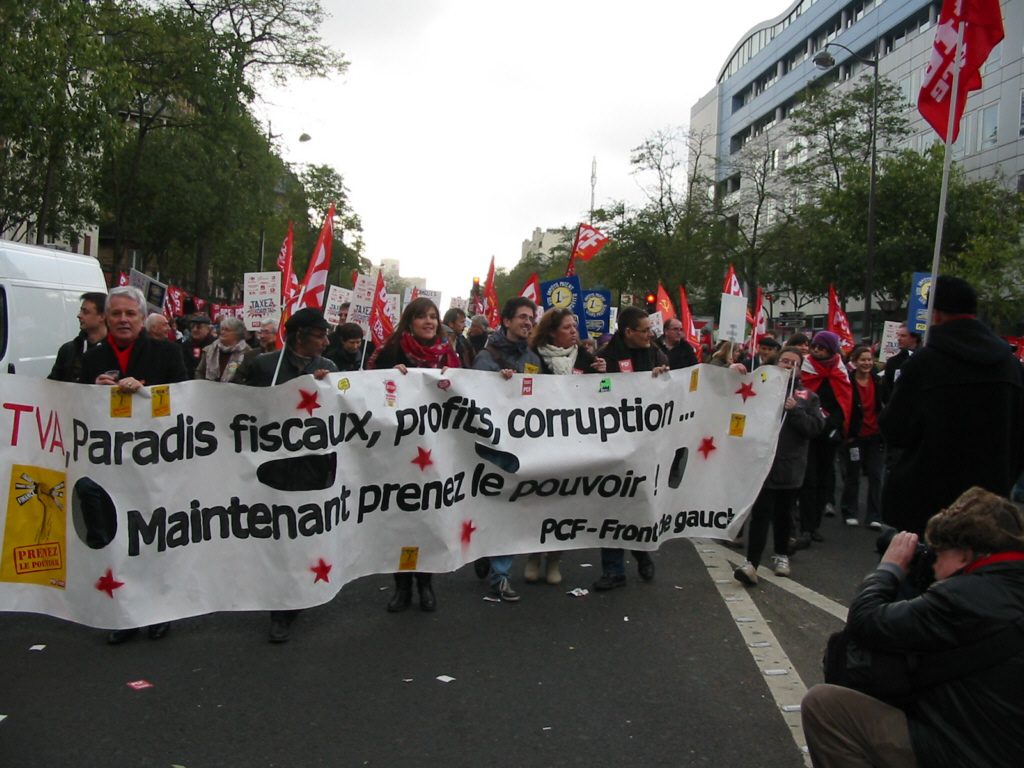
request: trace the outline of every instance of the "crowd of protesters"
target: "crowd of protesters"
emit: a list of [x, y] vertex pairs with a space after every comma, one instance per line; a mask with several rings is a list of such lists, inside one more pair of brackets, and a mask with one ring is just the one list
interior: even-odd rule
[[[914, 393], [899, 386], [904, 367], [917, 356], [922, 337], [900, 326], [897, 352], [880, 367], [871, 346], [859, 346], [843, 356], [838, 336], [832, 332], [794, 333], [782, 342], [773, 332], [758, 339], [753, 355], [734, 341], [697, 348], [684, 339], [682, 323], [670, 318], [656, 339], [647, 312], [630, 306], [619, 311], [615, 332], [597, 339], [581, 339], [573, 312], [555, 308], [542, 314], [531, 300], [517, 296], [504, 304], [498, 328], [490, 329], [486, 318], [453, 307], [443, 315], [429, 298], [416, 298], [407, 305], [392, 335], [375, 348], [359, 325], [347, 322], [347, 305], [333, 331], [318, 309], [302, 309], [287, 321], [281, 349], [276, 321], [267, 320], [255, 334], [233, 317], [212, 318], [200, 312], [175, 321], [147, 312], [143, 294], [130, 286], [82, 296], [79, 336], [60, 348], [50, 379], [119, 387], [129, 394], [144, 386], [194, 379], [268, 387], [300, 376], [369, 369], [467, 368], [494, 373], [506, 381], [516, 374], [554, 375], [632, 372], [650, 376], [703, 363], [747, 374], [763, 366], [778, 366], [788, 373], [789, 381], [774, 463], [758, 495], [745, 534], [746, 559], [734, 571], [735, 578], [750, 587], [758, 583], [757, 571], [772, 529], [771, 569], [776, 576], [790, 576], [790, 558], [800, 549], [823, 542], [821, 519], [836, 513], [837, 472], [844, 479], [839, 509], [846, 525], [880, 528], [885, 519], [922, 535], [927, 518], [941, 507], [940, 495], [930, 494], [926, 514], [905, 498], [915, 482], [931, 486], [920, 474], [942, 464], [935, 452], [946, 449], [937, 438], [924, 446], [926, 467], [920, 467], [921, 437], [925, 417], [917, 407], [922, 399], [939, 404], [949, 391], [933, 385], [954, 370], [958, 381], [980, 371], [980, 389], [997, 402], [990, 412], [971, 403], [971, 391], [961, 395], [965, 436], [974, 420], [1003, 424], [1003, 458], [970, 460], [967, 472], [954, 469], [943, 491], [946, 504], [969, 486], [981, 483], [1005, 495], [1020, 469], [1021, 448], [1009, 445], [1019, 436], [1023, 414], [1017, 412], [1021, 376], [998, 339], [973, 318], [972, 292], [962, 282], [946, 282], [947, 305], [936, 311], [939, 343], [922, 384], [913, 364]], [[430, 573], [395, 573], [395, 591], [387, 604], [388, 612], [401, 612], [412, 605], [414, 584], [422, 611], [435, 611], [438, 603]], [[517, 602], [511, 555], [486, 557], [475, 564], [478, 577], [489, 581], [496, 599]], [[560, 584], [560, 551], [526, 556], [524, 581]], [[596, 590], [611, 590], [627, 584], [624, 550], [606, 547]], [[286, 642], [297, 611], [278, 611], [271, 614], [271, 642]], [[656, 564], [647, 551], [631, 553], [641, 580], [652, 581]], [[124, 642], [136, 629], [110, 633], [110, 643]], [[867, 480], [866, 510], [859, 509], [861, 476]], [[883, 508], [883, 488], [892, 475], [892, 499]], [[168, 626], [150, 627], [151, 637], [162, 637]], [[885, 411], [890, 399], [902, 404], [894, 415]]]

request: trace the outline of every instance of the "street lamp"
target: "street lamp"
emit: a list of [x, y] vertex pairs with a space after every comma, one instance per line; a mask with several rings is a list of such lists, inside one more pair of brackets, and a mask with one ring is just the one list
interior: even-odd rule
[[875, 55], [873, 59], [864, 58], [846, 46], [833, 42], [827, 43], [824, 48], [813, 57], [813, 63], [819, 70], [826, 70], [835, 66], [836, 62], [834, 58], [828, 51], [829, 47], [834, 46], [843, 49], [863, 64], [873, 69], [873, 90], [871, 130], [870, 164], [867, 239], [864, 316], [864, 335], [870, 344], [872, 339], [871, 305], [873, 290], [873, 280], [875, 240], [876, 174], [877, 127], [879, 97], [879, 64], [878, 39], [875, 43]]

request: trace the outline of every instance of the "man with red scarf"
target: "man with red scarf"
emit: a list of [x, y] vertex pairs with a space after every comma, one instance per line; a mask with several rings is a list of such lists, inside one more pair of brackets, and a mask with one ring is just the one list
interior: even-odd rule
[[839, 336], [831, 331], [821, 331], [812, 338], [809, 354], [805, 359], [801, 370], [803, 385], [818, 395], [826, 424], [820, 434], [812, 440], [809, 446], [807, 471], [800, 499], [800, 522], [801, 536], [807, 544], [811, 541], [824, 542], [824, 537], [818, 532], [826, 504], [834, 502], [835, 488], [834, 464], [837, 448], [844, 440], [852, 409], [852, 388], [846, 368], [839, 353]]
[[[153, 338], [142, 332], [146, 316], [146, 300], [140, 290], [129, 285], [111, 289], [106, 300], [105, 313], [108, 336], [82, 356], [80, 383], [117, 387], [123, 392], [133, 396], [144, 387], [180, 382], [190, 379], [179, 346], [167, 340]], [[120, 644], [134, 636], [138, 628], [110, 631], [107, 643]], [[159, 639], [165, 636], [170, 628], [168, 622], [149, 626], [149, 637]]]

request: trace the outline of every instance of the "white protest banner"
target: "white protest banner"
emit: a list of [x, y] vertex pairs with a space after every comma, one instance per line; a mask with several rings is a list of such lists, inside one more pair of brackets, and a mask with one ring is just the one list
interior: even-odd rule
[[[442, 291], [429, 290], [418, 287], [417, 292], [417, 297], [427, 298], [431, 299], [440, 311], [442, 295]], [[402, 307], [408, 306], [412, 298], [413, 287], [407, 287], [404, 291], [402, 298]]]
[[245, 389], [192, 381], [121, 395], [118, 390], [0, 374], [0, 482], [7, 501], [0, 504], [0, 610], [44, 613], [100, 628], [132, 628], [214, 611], [303, 608], [328, 602], [347, 581], [369, 574], [400, 571], [447, 572], [487, 555], [612, 546], [654, 551], [664, 540], [683, 536], [724, 538], [737, 535], [773, 460], [787, 384], [781, 370], [767, 366], [748, 374], [702, 365], [652, 378], [646, 375], [516, 376], [507, 381], [491, 373], [469, 370], [389, 370], [331, 374], [320, 382], [307, 375], [273, 388]]
[[719, 339], [732, 342], [740, 342], [744, 341], [747, 307], [746, 299], [742, 296], [736, 296], [723, 293], [721, 297], [721, 311], [719, 325]]
[[376, 276], [369, 276], [359, 274], [352, 291], [348, 321], [358, 324], [363, 329], [365, 333], [369, 333], [369, 322], [376, 285]]
[[324, 310], [325, 319], [332, 325], [337, 325], [341, 324], [341, 311], [343, 304], [351, 303], [352, 290], [331, 285], [329, 289]]
[[247, 330], [259, 330], [262, 324], [268, 320], [278, 320], [281, 312], [281, 271], [273, 271], [269, 272], [244, 273], [243, 317]]
[[883, 363], [891, 357], [899, 352], [897, 332], [900, 326], [900, 322], [890, 321], [884, 321], [883, 332], [879, 348], [878, 360]]
[[449, 308], [455, 308], [460, 309], [464, 312], [467, 312], [468, 301], [464, 298], [459, 297], [455, 297], [451, 299]]

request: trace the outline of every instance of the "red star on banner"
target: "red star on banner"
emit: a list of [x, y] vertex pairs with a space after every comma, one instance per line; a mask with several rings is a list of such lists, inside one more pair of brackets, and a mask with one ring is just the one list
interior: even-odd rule
[[113, 590], [123, 586], [124, 583], [115, 580], [112, 575], [112, 570], [108, 568], [104, 576], [103, 576], [96, 582], [95, 587], [98, 590], [106, 592], [109, 597], [113, 598]]
[[329, 583], [329, 577], [328, 575], [333, 566], [325, 563], [325, 562], [321, 557], [317, 566], [310, 568], [310, 570], [316, 574], [314, 581], [314, 583], [321, 581]]
[[701, 445], [697, 450], [704, 455], [705, 461], [713, 450], [717, 450], [717, 447], [713, 444], [713, 437], [703, 438]]
[[304, 390], [300, 390], [301, 397], [301, 401], [297, 408], [299, 410], [307, 410], [307, 411], [311, 417], [314, 410], [321, 407], [317, 401], [318, 395], [317, 391], [308, 392]]
[[471, 541], [472, 534], [478, 529], [472, 524], [472, 521], [464, 521], [462, 525], [462, 534], [461, 539], [462, 543], [468, 545]]
[[423, 472], [426, 467], [431, 465], [434, 463], [431, 458], [431, 451], [422, 449], [418, 447], [418, 456], [409, 463], [417, 464], [420, 468]]
[[753, 383], [743, 383], [740, 387], [734, 394], [738, 394], [742, 396], [744, 404], [749, 397], [757, 396], [753, 389]]

